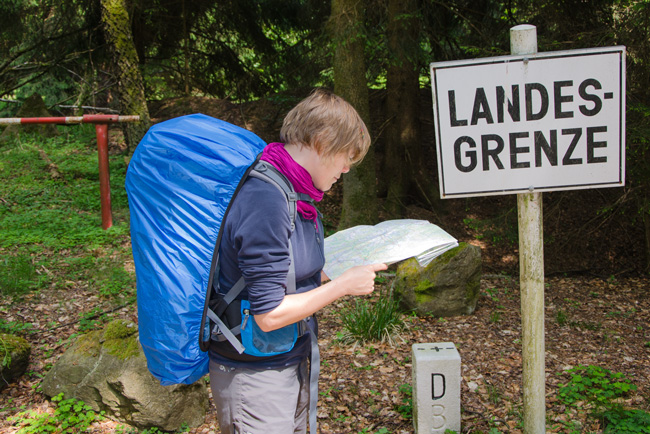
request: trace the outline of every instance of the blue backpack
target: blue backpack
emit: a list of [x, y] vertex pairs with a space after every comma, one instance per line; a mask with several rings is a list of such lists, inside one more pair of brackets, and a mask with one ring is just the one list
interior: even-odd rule
[[193, 383], [208, 373], [208, 357], [206, 351], [211, 340], [206, 315], [214, 317], [207, 308], [215, 275], [221, 225], [232, 199], [243, 182], [262, 162], [255, 164], [266, 143], [253, 133], [229, 123], [201, 114], [195, 114], [172, 119], [152, 126], [137, 147], [129, 164], [126, 182], [130, 213], [132, 246], [137, 282], [139, 337], [151, 373], [164, 385]]

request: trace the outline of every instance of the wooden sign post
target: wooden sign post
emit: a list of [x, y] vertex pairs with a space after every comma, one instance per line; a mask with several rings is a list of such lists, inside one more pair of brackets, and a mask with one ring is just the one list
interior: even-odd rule
[[[522, 340], [524, 427], [524, 433], [545, 434], [545, 349], [544, 304], [544, 265], [543, 242], [543, 209], [541, 191], [517, 194], [518, 212], [519, 246]], [[535, 25], [519, 25], [510, 29], [511, 55], [525, 55], [537, 53], [537, 38]]]
[[623, 186], [625, 170], [625, 47], [608, 47], [541, 53], [537, 52], [536, 28], [531, 25], [520, 25], [510, 29], [511, 56], [432, 63], [431, 73], [441, 198], [450, 198], [517, 193], [518, 211], [522, 336], [524, 427], [525, 434], [545, 434], [544, 266], [542, 192], [549, 191]]

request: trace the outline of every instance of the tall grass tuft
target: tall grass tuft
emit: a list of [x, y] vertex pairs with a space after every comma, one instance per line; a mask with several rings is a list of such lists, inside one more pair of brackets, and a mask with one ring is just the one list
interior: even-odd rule
[[396, 339], [400, 339], [400, 333], [406, 326], [399, 308], [399, 301], [394, 297], [392, 289], [380, 291], [378, 295], [366, 298], [358, 298], [348, 301], [347, 306], [337, 313], [343, 327], [343, 332], [339, 334], [338, 338], [341, 342], [350, 343], [385, 342], [393, 344]]
[[37, 275], [30, 255], [20, 254], [22, 255], [7, 255], [0, 260], [0, 294], [7, 296], [19, 295], [27, 292], [32, 289], [36, 282]]

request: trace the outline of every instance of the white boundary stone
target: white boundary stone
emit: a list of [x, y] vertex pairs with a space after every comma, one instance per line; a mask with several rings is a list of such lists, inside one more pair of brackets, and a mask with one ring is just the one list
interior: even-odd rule
[[461, 379], [460, 356], [454, 344], [450, 342], [441, 343], [422, 343], [412, 345], [413, 413], [415, 434], [443, 434], [447, 429], [460, 432], [461, 427], [460, 404], [460, 383]]

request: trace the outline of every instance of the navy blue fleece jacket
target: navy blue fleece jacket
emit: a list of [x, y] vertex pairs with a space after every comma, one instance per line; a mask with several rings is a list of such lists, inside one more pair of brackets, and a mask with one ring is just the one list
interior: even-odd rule
[[[321, 271], [324, 265], [323, 230], [321, 221], [306, 220], [298, 213], [295, 230], [291, 233], [289, 213], [285, 196], [276, 186], [255, 178], [248, 178], [235, 198], [224, 223], [223, 233], [219, 251], [221, 268], [219, 279], [221, 291], [226, 292], [243, 275], [247, 286], [238, 298], [250, 300], [252, 314], [263, 314], [275, 309], [285, 296], [287, 276], [290, 262], [288, 241], [290, 236], [294, 254], [297, 292], [306, 292], [321, 285]], [[298, 363], [309, 354], [309, 335], [299, 339], [293, 350], [288, 353], [253, 362], [240, 362], [225, 357], [223, 351], [218, 351], [218, 345], [213, 343], [210, 350], [211, 359], [225, 365], [274, 368]]]

